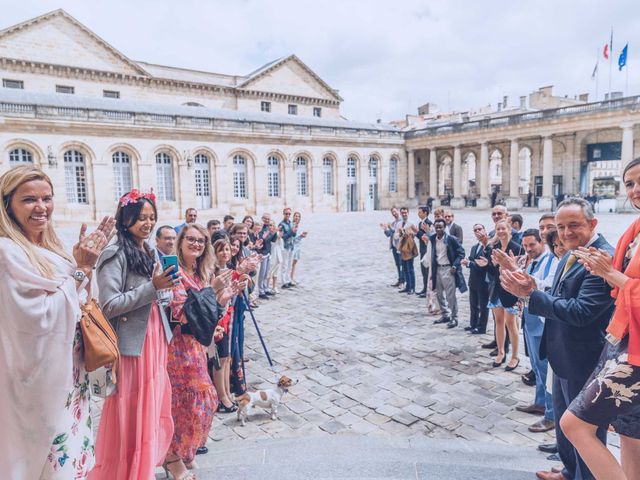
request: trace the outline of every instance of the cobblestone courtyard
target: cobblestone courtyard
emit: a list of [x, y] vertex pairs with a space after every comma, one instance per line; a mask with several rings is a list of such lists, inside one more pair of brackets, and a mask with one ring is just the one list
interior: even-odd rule
[[[531, 452], [538, 443], [553, 441], [552, 435], [528, 432], [527, 427], [539, 418], [514, 411], [515, 405], [532, 403], [534, 390], [521, 384], [520, 375], [529, 369], [523, 353], [521, 365], [514, 373], [491, 368], [491, 356], [479, 345], [492, 339], [492, 333], [473, 337], [461, 329], [468, 324], [468, 293], [461, 296], [460, 327], [450, 330], [443, 325], [433, 325], [434, 317], [428, 315], [424, 299], [399, 293], [389, 285], [394, 281], [394, 267], [386, 240], [378, 225], [389, 217], [387, 212], [317, 215], [304, 218], [303, 228], [311, 233], [304, 244], [298, 286], [262, 303], [255, 313], [276, 366], [274, 374], [268, 366], [249, 316], [246, 321], [248, 357], [252, 360], [245, 366], [250, 389], [274, 385], [277, 374], [285, 374], [299, 381], [286, 397], [278, 422], [271, 421], [266, 413], [256, 414], [245, 427], [239, 426], [234, 415], [218, 415], [211, 432], [214, 442], [242, 438], [292, 437], [322, 434], [420, 436], [502, 442], [527, 447]], [[490, 224], [489, 213], [466, 211], [455, 215], [465, 232], [464, 246], [467, 253], [472, 243], [471, 224], [479, 220]], [[631, 217], [610, 215], [602, 219], [611, 241], [615, 241]], [[525, 213], [525, 226], [537, 226], [538, 213]]]
[[[282, 373], [299, 381], [285, 397], [277, 421], [271, 421], [266, 412], [257, 409], [245, 427], [240, 426], [234, 414], [217, 414], [210, 436], [214, 449], [216, 442], [278, 438], [320, 437], [327, 435], [452, 439], [493, 442], [523, 447], [521, 454], [544, 458], [534, 447], [554, 440], [551, 434], [530, 433], [526, 428], [539, 418], [515, 411], [515, 405], [531, 403], [535, 390], [522, 384], [519, 376], [529, 369], [523, 353], [520, 367], [514, 372], [491, 368], [491, 358], [481, 344], [492, 339], [492, 334], [472, 336], [462, 330], [468, 323], [468, 293], [460, 296], [460, 327], [449, 330], [443, 325], [432, 325], [435, 317], [428, 315], [424, 299], [399, 293], [389, 285], [396, 280], [393, 261], [379, 223], [388, 221], [388, 212], [347, 214], [320, 214], [304, 216], [302, 227], [310, 233], [303, 246], [297, 288], [283, 291], [272, 300], [262, 301], [255, 314], [275, 365], [274, 372], [269, 367], [249, 316], [245, 320], [246, 372], [250, 389], [271, 388]], [[470, 235], [472, 222], [490, 223], [489, 212], [456, 212], [456, 221], [463, 226], [466, 252], [475, 241]], [[633, 217], [618, 215], [602, 215], [600, 232], [605, 232], [610, 242], [614, 243]], [[525, 227], [536, 226], [539, 213], [525, 213]], [[77, 229], [65, 226], [65, 239], [71, 242]], [[417, 285], [422, 281], [418, 268]]]

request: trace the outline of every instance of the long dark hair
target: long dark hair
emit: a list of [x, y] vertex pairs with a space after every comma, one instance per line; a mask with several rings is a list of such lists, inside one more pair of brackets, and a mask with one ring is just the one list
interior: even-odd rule
[[118, 242], [125, 255], [128, 270], [136, 273], [142, 276], [151, 277], [153, 273], [155, 261], [155, 257], [153, 252], [146, 241], [143, 244], [143, 250], [140, 249], [128, 229], [137, 222], [145, 202], [152, 206], [157, 221], [157, 210], [154, 202], [147, 198], [139, 198], [136, 202], [132, 202], [125, 205], [119, 205], [115, 217]]

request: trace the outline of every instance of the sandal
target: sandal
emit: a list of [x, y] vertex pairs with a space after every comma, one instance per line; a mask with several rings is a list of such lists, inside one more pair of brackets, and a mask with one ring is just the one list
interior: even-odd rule
[[[187, 471], [183, 472], [182, 476], [177, 477], [174, 473], [169, 470], [169, 465], [177, 463], [182, 462], [182, 458], [178, 458], [171, 461], [165, 461], [163, 464], [163, 470], [164, 468], [166, 478], [168, 479], [172, 477], [175, 480], [197, 480], [195, 473]], [[171, 477], [168, 475], [171, 474]]]
[[222, 413], [232, 413], [237, 411], [238, 407], [234, 404], [233, 403], [231, 407], [227, 407], [221, 402], [220, 402], [218, 407], [217, 412]]

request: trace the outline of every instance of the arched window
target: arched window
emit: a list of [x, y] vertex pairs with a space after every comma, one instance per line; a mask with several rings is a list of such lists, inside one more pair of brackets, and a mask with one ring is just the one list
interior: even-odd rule
[[86, 176], [86, 170], [84, 157], [82, 153], [76, 150], [69, 150], [64, 153], [65, 179], [65, 184], [68, 203], [83, 204], [88, 204]]
[[167, 153], [162, 152], [157, 154], [156, 155], [156, 168], [157, 186], [158, 190], [157, 195], [159, 201], [175, 201], [174, 190], [173, 172], [172, 157]]
[[333, 180], [334, 176], [333, 165], [333, 159], [329, 157], [325, 157], [323, 160], [323, 194], [328, 195], [334, 195], [334, 189]]
[[23, 164], [33, 164], [33, 157], [30, 151], [22, 148], [11, 150], [9, 154], [9, 159], [10, 167], [14, 167]]
[[391, 158], [390, 162], [389, 175], [389, 193], [397, 193], [397, 176], [398, 160], [395, 158]]
[[248, 198], [247, 191], [247, 164], [246, 160], [243, 156], [239, 155], [235, 155], [233, 158], [233, 192], [235, 198]]
[[279, 161], [278, 157], [272, 155], [268, 157], [267, 162], [268, 197], [280, 197], [280, 168]]
[[112, 156], [114, 183], [114, 189], [115, 199], [118, 200], [123, 195], [132, 189], [132, 171], [130, 157], [127, 153], [120, 151], [116, 151]]
[[211, 207], [210, 181], [209, 166], [209, 158], [207, 154], [199, 153], [194, 156], [194, 172], [196, 201], [196, 208], [201, 209], [206, 209]]
[[297, 157], [295, 164], [296, 168], [297, 190], [297, 194], [300, 196], [308, 196], [308, 181], [307, 162], [305, 158], [301, 157]]

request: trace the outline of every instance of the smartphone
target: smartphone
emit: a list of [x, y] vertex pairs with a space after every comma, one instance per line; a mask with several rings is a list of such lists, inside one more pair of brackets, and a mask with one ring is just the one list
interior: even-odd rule
[[176, 255], [166, 255], [162, 257], [162, 265], [163, 271], [172, 266], [174, 267], [173, 271], [172, 272], [172, 278], [176, 278], [178, 273], [178, 260]]

